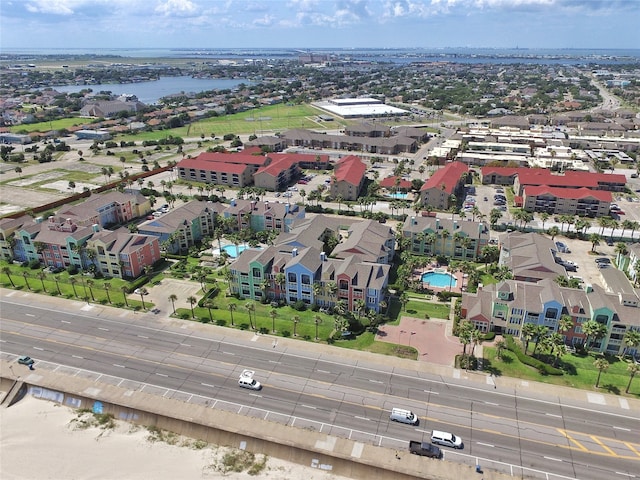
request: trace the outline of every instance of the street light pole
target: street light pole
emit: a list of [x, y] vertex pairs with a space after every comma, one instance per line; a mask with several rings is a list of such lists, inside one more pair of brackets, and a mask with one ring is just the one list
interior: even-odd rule
[[416, 334], [416, 333], [417, 332], [414, 331], [410, 332], [409, 342], [409, 346], [411, 346], [411, 340], [412, 336]]

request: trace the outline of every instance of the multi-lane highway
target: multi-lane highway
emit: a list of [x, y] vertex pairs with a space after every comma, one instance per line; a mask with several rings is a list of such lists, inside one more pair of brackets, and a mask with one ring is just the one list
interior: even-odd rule
[[[263, 337], [237, 336], [222, 328], [201, 326], [195, 331], [185, 322], [158, 321], [151, 316], [127, 314], [104, 308], [82, 311], [77, 302], [64, 311], [52, 304], [33, 305], [34, 294], [28, 299], [16, 295], [1, 301], [0, 350], [5, 358], [28, 354], [38, 361], [38, 368], [75, 368], [224, 403], [243, 406], [245, 413], [295, 419], [296, 425], [314, 428], [394, 448], [404, 447], [409, 439], [427, 439], [432, 428], [450, 431], [462, 437], [465, 447], [460, 451], [446, 450], [446, 459], [474, 464], [478, 458], [486, 465], [519, 474], [525, 466], [526, 473], [543, 478], [576, 478], [585, 480], [640, 478], [640, 411], [625, 407], [624, 400], [618, 405], [606, 404], [563, 398], [540, 392], [505, 389], [498, 380], [499, 387], [401, 368], [398, 362], [355, 359], [340, 356], [340, 349], [304, 350], [305, 342], [275, 343]], [[412, 409], [421, 418], [418, 426], [403, 425], [388, 421], [392, 406]], [[253, 369], [264, 388], [258, 392], [237, 388], [237, 378], [244, 368]]]

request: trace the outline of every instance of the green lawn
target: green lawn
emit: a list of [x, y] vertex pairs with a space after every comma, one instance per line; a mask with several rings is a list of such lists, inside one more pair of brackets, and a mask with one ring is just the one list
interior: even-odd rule
[[[122, 287], [129, 287], [129, 282], [115, 278], [107, 280], [101, 279], [96, 279], [78, 274], [71, 276], [65, 271], [58, 274], [45, 273], [42, 279], [38, 276], [42, 273], [42, 269], [33, 270], [16, 265], [10, 265], [6, 262], [2, 262], [2, 268], [9, 267], [11, 271], [9, 275], [3, 271], [0, 276], [2, 286], [4, 287], [63, 297], [63, 298], [85, 300], [93, 303], [110, 304], [119, 307], [124, 307], [128, 306], [135, 309], [142, 308], [142, 299], [138, 300], [125, 298]], [[145, 309], [153, 308], [153, 304], [145, 301]], [[109, 291], [105, 289], [105, 282], [110, 285]], [[75, 279], [75, 286], [70, 280]]]
[[417, 360], [418, 354], [417, 350], [412, 347], [384, 342], [376, 342], [374, 333], [370, 332], [366, 332], [355, 338], [348, 340], [337, 340], [334, 345], [344, 348], [358, 350], [410, 359]]
[[[334, 330], [334, 320], [332, 316], [311, 310], [297, 311], [289, 306], [273, 308], [271, 305], [249, 300], [241, 300], [227, 295], [225, 282], [218, 281], [218, 286], [221, 290], [217, 295], [211, 299], [215, 307], [210, 311], [213, 322], [223, 321], [226, 326], [231, 326], [231, 318], [233, 314], [233, 322], [236, 327], [249, 330], [249, 312], [246, 307], [249, 303], [255, 306], [255, 313], [251, 315], [258, 330], [263, 328], [271, 332], [274, 321], [270, 315], [271, 310], [276, 311], [275, 328], [277, 334], [282, 335], [288, 332], [289, 336], [293, 336], [294, 328], [293, 316], [299, 316], [299, 321], [295, 327], [297, 337], [315, 339], [316, 333], [315, 316], [320, 317], [321, 322], [318, 326], [318, 337], [325, 342]], [[207, 308], [195, 306], [194, 310], [195, 318], [201, 321], [209, 321], [209, 312]], [[176, 315], [182, 318], [192, 318], [191, 308], [176, 309]], [[232, 303], [236, 305], [236, 310], [232, 314], [228, 306]]]
[[[136, 135], [128, 135], [118, 138], [125, 141], [158, 140], [170, 135], [182, 137], [198, 137], [204, 135], [204, 140], [211, 141], [212, 132], [218, 137], [222, 137], [226, 134], [259, 134], [263, 131], [276, 132], [283, 132], [287, 130], [299, 128], [328, 129], [340, 129], [347, 123], [337, 119], [331, 122], [318, 122], [316, 116], [323, 112], [313, 107], [304, 105], [281, 105], [265, 106], [249, 111], [217, 117], [207, 118], [179, 128], [149, 132], [142, 132]], [[212, 142], [212, 146], [216, 144]]]
[[[627, 368], [628, 362], [620, 360], [616, 357], [606, 357], [610, 364], [609, 368], [602, 372], [598, 390], [595, 386], [598, 375], [598, 370], [593, 364], [597, 357], [594, 353], [584, 356], [573, 354], [568, 354], [560, 358], [559, 367], [565, 372], [562, 376], [542, 375], [535, 369], [521, 363], [511, 351], [503, 350], [502, 359], [497, 358], [497, 350], [492, 347], [484, 347], [485, 371], [493, 373], [497, 376], [511, 377], [576, 388], [592, 391], [601, 391], [616, 394], [624, 394], [630, 378]], [[630, 394], [640, 399], [640, 374], [631, 385]], [[530, 352], [534, 346], [530, 345]]]
[[404, 311], [399, 312], [403, 315], [421, 318], [426, 318], [425, 315], [429, 315], [429, 318], [448, 319], [450, 310], [450, 304], [443, 304], [427, 302], [423, 301], [409, 300]]
[[76, 117], [66, 118], [61, 119], [30, 124], [22, 124], [15, 126], [9, 127], [9, 130], [13, 133], [22, 132], [26, 131], [27, 133], [36, 132], [44, 132], [54, 130], [68, 129], [70, 127], [86, 125], [90, 125], [93, 121], [91, 119]]

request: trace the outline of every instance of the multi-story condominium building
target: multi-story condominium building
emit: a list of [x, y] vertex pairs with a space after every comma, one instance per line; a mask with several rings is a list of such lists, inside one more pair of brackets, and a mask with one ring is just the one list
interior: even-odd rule
[[[492, 331], [521, 336], [523, 324], [529, 323], [548, 327], [550, 332], [557, 332], [565, 336], [565, 343], [571, 345], [584, 344], [587, 338], [581, 327], [586, 321], [591, 320], [606, 326], [606, 335], [600, 339], [592, 339], [591, 348], [601, 352], [613, 355], [627, 354], [634, 355], [638, 353], [638, 347], [627, 349], [623, 341], [625, 333], [630, 330], [640, 331], [640, 319], [639, 300], [636, 294], [624, 296], [606, 291], [597, 285], [587, 286], [584, 290], [561, 287], [551, 279], [544, 279], [536, 284], [512, 280], [503, 281], [497, 284], [480, 287], [476, 294], [464, 294], [462, 302], [462, 316], [470, 321], [483, 332]], [[558, 331], [559, 322], [563, 315], [570, 316], [574, 325], [569, 331], [563, 332]]]
[[151, 211], [151, 206], [149, 200], [138, 192], [131, 193], [125, 192], [112, 191], [104, 194], [95, 194], [78, 204], [61, 207], [57, 213], [58, 217], [69, 219], [79, 226], [91, 226], [96, 224], [104, 228], [114, 225], [121, 225], [143, 216]]
[[421, 203], [434, 209], [445, 210], [450, 208], [456, 204], [457, 200], [456, 195], [462, 195], [467, 178], [468, 172], [467, 166], [460, 162], [452, 162], [437, 170], [423, 185], [420, 192]]
[[144, 273], [145, 267], [153, 265], [161, 259], [160, 245], [158, 239], [154, 236], [131, 233], [125, 228], [121, 228], [115, 231], [99, 230], [86, 242], [86, 250], [94, 252], [91, 258], [91, 263], [96, 266], [98, 271], [107, 277], [130, 278], [135, 278]]
[[562, 188], [542, 186], [527, 186], [524, 190], [522, 201], [523, 209], [529, 212], [545, 212], [551, 214], [561, 214], [595, 217], [608, 216], [610, 212], [610, 207], [613, 199], [610, 191], [600, 190], [592, 190], [588, 188]]
[[204, 237], [213, 237], [217, 219], [227, 207], [225, 204], [193, 200], [180, 206], [157, 218], [144, 222], [137, 227], [139, 233], [158, 237], [160, 244], [170, 253], [184, 252], [201, 241]]
[[[335, 306], [337, 302], [343, 301], [349, 310], [364, 308], [380, 311], [381, 303], [384, 299], [390, 266], [394, 251], [394, 236], [392, 230], [376, 222], [343, 219], [318, 215], [312, 219], [297, 222], [289, 233], [282, 233], [276, 240], [275, 245], [262, 250], [252, 249], [244, 250], [230, 268], [232, 276], [231, 291], [245, 298], [260, 300], [266, 297], [292, 303], [301, 300], [307, 304], [316, 304], [323, 307]], [[331, 239], [338, 240], [342, 238], [346, 239], [328, 254], [323, 250]]]
[[273, 161], [268, 165], [261, 167], [254, 175], [254, 182], [256, 187], [263, 188], [270, 191], [284, 191], [294, 181], [299, 177], [300, 171], [297, 159], [290, 157], [283, 157]]
[[198, 158], [184, 159], [177, 164], [179, 178], [184, 180], [201, 182], [241, 188], [253, 184], [253, 172], [250, 165], [235, 163], [229, 163], [217, 161], [209, 161]]
[[499, 265], [507, 266], [512, 273], [514, 279], [525, 282], [536, 283], [544, 279], [554, 279], [560, 276], [566, 276], [567, 272], [563, 266], [556, 262], [557, 247], [551, 239], [536, 233], [524, 233], [514, 232], [501, 237]]
[[255, 231], [266, 231], [273, 230], [281, 232], [288, 232], [295, 221], [300, 220], [305, 218], [305, 210], [303, 206], [285, 203], [264, 201], [234, 199], [222, 210], [221, 215], [226, 219], [233, 219], [232, 228], [235, 232], [249, 228]]
[[626, 176], [617, 174], [609, 174], [578, 171], [567, 171], [563, 174], [556, 174], [547, 169], [537, 168], [482, 167], [481, 174], [483, 184], [513, 185], [516, 196], [522, 196], [527, 187], [545, 187], [560, 188], [571, 190], [586, 188], [591, 190], [624, 191], [626, 183]]
[[[93, 195], [80, 204], [62, 207], [59, 212], [43, 221], [39, 219], [35, 220], [26, 215], [14, 219], [8, 218], [0, 219], [0, 251], [2, 258], [21, 261], [39, 261], [44, 265], [64, 268], [74, 265], [83, 270], [92, 271], [96, 270], [106, 275], [118, 277], [136, 277], [144, 271], [144, 267], [152, 265], [160, 259], [158, 239], [142, 234], [133, 234], [124, 229], [115, 231], [105, 230], [103, 226], [113, 226], [128, 222], [149, 212], [151, 207], [149, 201], [143, 196], [137, 193], [110, 192], [102, 195]], [[102, 253], [98, 253], [96, 246], [99, 238], [111, 238], [101, 244]]]
[[330, 190], [330, 194], [334, 199], [340, 196], [343, 200], [352, 201], [357, 200], [365, 181], [366, 165], [360, 158], [354, 155], [350, 155], [339, 160], [334, 167], [334, 173], [331, 178]]
[[488, 225], [482, 222], [462, 221], [433, 217], [417, 217], [413, 216], [406, 219], [402, 231], [403, 235], [409, 242], [409, 248], [413, 254], [433, 256], [443, 255], [456, 260], [467, 261], [477, 261], [484, 247], [488, 245], [490, 234]]
[[22, 261], [31, 261], [36, 260], [47, 266], [67, 268], [72, 265], [86, 271], [98, 271], [104, 275], [122, 278], [126, 277], [135, 278], [141, 274], [146, 266], [150, 266], [161, 259], [158, 239], [149, 235], [134, 234], [125, 229], [114, 231], [104, 230], [97, 224], [90, 226], [77, 225], [72, 219], [52, 216], [44, 222], [35, 222], [29, 215], [10, 221], [0, 221], [0, 227], [6, 246], [2, 252], [4, 258]]

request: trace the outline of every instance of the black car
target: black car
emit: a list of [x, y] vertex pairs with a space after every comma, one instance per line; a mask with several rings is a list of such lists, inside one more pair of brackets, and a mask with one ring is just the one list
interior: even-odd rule
[[599, 264], [610, 264], [611, 262], [609, 258], [604, 257], [600, 257], [595, 259], [595, 262]]

